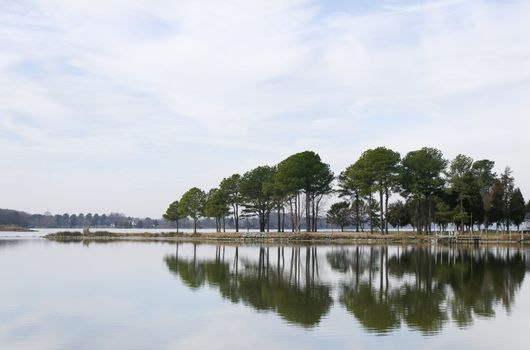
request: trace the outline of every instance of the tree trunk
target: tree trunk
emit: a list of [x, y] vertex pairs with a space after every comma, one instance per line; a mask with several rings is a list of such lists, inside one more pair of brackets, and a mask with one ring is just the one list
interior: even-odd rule
[[384, 234], [384, 212], [383, 191], [381, 190], [379, 191], [380, 203], [380, 232], [383, 236]]
[[236, 204], [233, 205], [234, 209], [234, 214], [235, 226], [236, 232], [239, 232], [239, 220], [238, 205]]
[[293, 225], [293, 232], [298, 231], [298, 210], [299, 212], [298, 205], [298, 193], [294, 198], [294, 206]]
[[461, 232], [459, 233], [464, 233], [464, 202], [461, 198], [460, 203], [460, 228]]
[[282, 206], [282, 225], [281, 232], [285, 232], [285, 206]]
[[385, 189], [385, 231], [388, 236], [388, 209], [389, 197], [389, 193], [388, 189], [389, 188]]
[[281, 208], [280, 202], [278, 202], [277, 211], [277, 232], [281, 232], [281, 219], [280, 206]]
[[427, 202], [428, 207], [429, 205], [428, 212], [429, 214], [427, 220], [427, 225], [429, 225], [429, 227], [427, 228], [429, 232], [429, 235], [432, 235], [432, 221], [431, 223], [432, 217], [432, 196], [429, 196], [429, 200]]
[[416, 216], [416, 229], [418, 234], [421, 234], [420, 219], [419, 201], [419, 199], [417, 199], [415, 200], [416, 204], [415, 206]]
[[259, 226], [259, 230], [260, 232], [264, 232], [265, 230], [264, 219], [264, 215], [265, 215], [262, 209], [259, 209], [258, 214]]
[[302, 201], [300, 198], [300, 194], [299, 192], [296, 196], [296, 208], [297, 212], [296, 219], [296, 232], [300, 232], [302, 229]]
[[320, 203], [324, 195], [322, 193], [319, 198], [316, 202], [316, 207], [314, 225], [314, 232], [317, 232], [318, 230], [318, 223], [320, 207]]
[[311, 198], [309, 194], [309, 193], [306, 192], [305, 195], [306, 209], [305, 207], [306, 217], [306, 232], [310, 232], [311, 228], [311, 215], [310, 211], [311, 207]]
[[372, 235], [373, 233], [373, 220], [372, 203], [372, 196], [370, 193], [369, 200], [369, 213], [370, 227], [370, 231]]
[[315, 197], [313, 197], [313, 198], [311, 201], [311, 205], [312, 217], [313, 217], [311, 221], [311, 230], [312, 232], [316, 232], [316, 216]]
[[359, 195], [357, 192], [355, 195], [355, 201], [356, 209], [355, 207], [356, 213], [356, 232], [359, 232], [360, 224], [360, 210], [359, 205], [360, 207], [360, 200]]
[[295, 221], [294, 217], [293, 202], [293, 198], [289, 199], [290, 212], [291, 218], [291, 231], [294, 232]]

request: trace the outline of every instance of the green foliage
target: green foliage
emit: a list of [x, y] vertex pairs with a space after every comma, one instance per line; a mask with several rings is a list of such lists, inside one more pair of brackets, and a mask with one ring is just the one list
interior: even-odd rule
[[401, 194], [414, 202], [414, 216], [415, 226], [419, 232], [423, 232], [424, 228], [429, 233], [431, 228], [432, 208], [432, 198], [436, 195], [441, 193], [445, 183], [441, 175], [447, 166], [447, 162], [443, 157], [442, 151], [432, 148], [425, 147], [419, 150], [409, 152], [403, 159], [400, 180]]
[[255, 210], [270, 202], [271, 194], [269, 190], [269, 187], [273, 177], [274, 169], [268, 166], [260, 166], [245, 173], [241, 180], [241, 184], [240, 189], [243, 202], [247, 210]]
[[[525, 206], [520, 190], [515, 189], [514, 180], [508, 167], [499, 177], [493, 172], [494, 162], [486, 159], [475, 161], [466, 155], [458, 155], [448, 164], [439, 150], [427, 147], [409, 152], [401, 161], [399, 153], [385, 147], [379, 147], [365, 151], [357, 161], [349, 166], [337, 176], [339, 198], [346, 197], [349, 203], [349, 224], [355, 223], [357, 231], [368, 221], [372, 231], [377, 226], [388, 232], [388, 223], [396, 227], [411, 224], [420, 232], [430, 232], [433, 222], [444, 228], [452, 221], [458, 224], [462, 230], [478, 225], [490, 226], [490, 222], [502, 223], [504, 227], [520, 223], [525, 212], [530, 211], [530, 202]], [[306, 151], [291, 155], [275, 166], [261, 166], [247, 172], [242, 176], [235, 174], [222, 180], [219, 188], [192, 199], [184, 198], [186, 203], [172, 203], [164, 215], [165, 219], [174, 221], [187, 215], [196, 221], [202, 215], [224, 219], [232, 211], [237, 231], [239, 226], [239, 206], [244, 207], [243, 214], [249, 216], [258, 215], [261, 232], [268, 226], [269, 217], [273, 208], [277, 215], [279, 231], [284, 225], [286, 207], [290, 209], [290, 217], [293, 230], [300, 230], [302, 220], [305, 216], [307, 231], [316, 230], [321, 199], [333, 191], [333, 173], [316, 152]], [[327, 222], [337, 222], [338, 209], [345, 204], [340, 203], [330, 209]], [[77, 221], [94, 221], [88, 213], [87, 217], [73, 215], [70, 219], [70, 225], [77, 225]], [[395, 191], [405, 198], [405, 202], [389, 203], [389, 198]], [[191, 189], [196, 194], [201, 190]], [[197, 203], [198, 197], [204, 198]]]
[[260, 226], [260, 231], [264, 233], [269, 214], [273, 204], [270, 188], [275, 172], [274, 168], [267, 166], [260, 166], [245, 173], [241, 179], [240, 188], [243, 204], [245, 208], [243, 213], [250, 214], [254, 214], [258, 215]]
[[179, 220], [182, 216], [182, 215], [179, 210], [179, 201], [173, 201], [169, 206], [166, 211], [163, 215], [164, 220], [172, 221], [176, 222], [177, 226], [177, 233], [179, 228], [178, 226]]
[[447, 165], [447, 161], [443, 157], [442, 151], [432, 148], [425, 147], [419, 150], [409, 152], [402, 161], [401, 185], [404, 196], [422, 197], [427, 198], [441, 191], [445, 183], [441, 176]]
[[310, 151], [304, 151], [290, 156], [278, 164], [276, 180], [279, 185], [287, 192], [293, 194], [302, 191], [309, 195], [320, 193], [329, 193], [331, 190], [331, 184], [333, 180], [333, 174], [330, 169], [329, 165], [322, 162], [320, 156], [314, 152]]
[[241, 175], [237, 174], [233, 174], [233, 175], [229, 177], [222, 180], [220, 186], [220, 190], [224, 192], [227, 197], [227, 201], [230, 203], [241, 204], [241, 195], [240, 191], [241, 179]]
[[349, 185], [358, 189], [362, 196], [371, 196], [375, 192], [376, 174], [372, 170], [371, 164], [369, 162], [369, 158], [361, 156], [354, 164], [347, 168], [346, 173], [346, 180]]
[[509, 216], [512, 223], [518, 227], [524, 220], [526, 212], [525, 202], [522, 194], [519, 188], [516, 188], [513, 193], [510, 199], [509, 212]]
[[207, 196], [205, 192], [196, 187], [193, 187], [184, 194], [181, 199], [179, 203], [179, 209], [180, 213], [184, 216], [191, 217], [194, 222], [194, 232], [196, 232], [197, 226], [197, 222], [200, 217], [204, 216], [204, 211], [207, 199]]
[[458, 155], [450, 164], [448, 171], [446, 173], [449, 190], [456, 198], [459, 204], [458, 207], [458, 212], [454, 213], [453, 218], [454, 222], [459, 224], [462, 231], [464, 230], [464, 225], [469, 224], [473, 209], [480, 214], [483, 214], [482, 205], [478, 206], [474, 205], [477, 201], [475, 200], [480, 197], [480, 191], [478, 178], [474, 172], [473, 159], [463, 155]]
[[355, 165], [350, 165], [345, 171], [341, 172], [338, 178], [338, 191], [339, 197], [346, 197], [351, 199], [354, 219], [357, 233], [361, 227], [362, 222], [361, 209], [363, 202], [361, 187], [359, 180], [355, 175], [352, 169]]
[[179, 211], [179, 201], [173, 201], [169, 206], [166, 211], [163, 215], [163, 218], [169, 221], [177, 221], [180, 219], [181, 215]]
[[515, 195], [514, 179], [511, 174], [512, 173], [511, 169], [507, 167], [493, 185], [492, 189], [489, 215], [492, 221], [494, 222], [503, 224], [508, 231], [512, 221], [511, 208], [512, 197]]
[[226, 196], [226, 203], [232, 207], [232, 212], [234, 217], [236, 232], [239, 232], [239, 207], [242, 203], [242, 199], [240, 187], [241, 185], [241, 175], [237, 174], [233, 174], [232, 176], [223, 179], [220, 184], [220, 189]]
[[387, 219], [388, 223], [394, 227], [399, 228], [407, 225], [411, 223], [411, 219], [410, 214], [405, 205], [402, 201], [399, 200], [389, 205], [387, 213]]
[[473, 160], [469, 157], [462, 155], [458, 155], [450, 164], [449, 169], [446, 174], [449, 187], [452, 192], [458, 194], [458, 200], [461, 201], [468, 198], [473, 190], [474, 183], [474, 177], [472, 171], [473, 164]]
[[493, 161], [484, 159], [485, 160], [474, 161], [472, 168], [472, 172], [475, 179], [482, 195], [483, 195], [489, 191], [493, 185], [495, 181], [496, 177], [495, 173], [493, 172], [493, 168], [495, 163]]
[[398, 174], [400, 158], [400, 154], [384, 147], [379, 147], [374, 149], [370, 149], [364, 152], [361, 158], [365, 165], [364, 170], [369, 173], [368, 178], [373, 180], [378, 191], [383, 191], [389, 190], [398, 184]]
[[436, 212], [434, 220], [437, 224], [441, 226], [444, 231], [445, 229], [449, 223], [453, 222], [455, 215], [455, 211], [446, 203], [444, 201], [438, 200], [436, 203]]
[[219, 219], [228, 215], [230, 211], [229, 212], [228, 202], [229, 198], [227, 194], [223, 191], [219, 189], [215, 188], [208, 191], [207, 199], [205, 204], [204, 211], [205, 216]]
[[497, 179], [494, 183], [492, 187], [490, 198], [490, 207], [488, 211], [488, 214], [490, 218], [491, 222], [498, 223], [505, 217], [505, 208], [506, 204], [504, 200], [505, 196], [504, 193], [504, 189], [501, 181]]
[[340, 227], [342, 232], [344, 231], [344, 227], [352, 223], [352, 215], [350, 205], [350, 203], [344, 201], [332, 204], [326, 215], [326, 222]]
[[[298, 201], [301, 193], [305, 194], [305, 207], [306, 227], [307, 231], [316, 231], [316, 219], [319, 203], [323, 196], [332, 192], [332, 184], [334, 177], [329, 165], [322, 162], [320, 156], [314, 152], [310, 151], [304, 151], [290, 156], [278, 164], [275, 178], [272, 187], [274, 193], [276, 198], [290, 198], [290, 204], [294, 200]], [[301, 205], [297, 202], [293, 211], [295, 212], [290, 214], [295, 218], [292, 225], [299, 228], [299, 220], [301, 217]]]
[[[384, 147], [366, 150], [357, 161], [346, 169], [346, 172], [339, 176], [339, 183], [342, 193], [353, 192], [358, 192], [358, 195], [368, 197], [370, 207], [373, 203], [372, 194], [379, 191], [379, 210], [381, 231], [385, 230], [388, 231], [388, 227], [385, 221], [387, 214], [385, 211], [385, 202], [388, 206], [388, 200], [391, 193], [398, 187], [399, 181], [399, 172], [400, 154]], [[374, 217], [370, 217], [373, 226]]]

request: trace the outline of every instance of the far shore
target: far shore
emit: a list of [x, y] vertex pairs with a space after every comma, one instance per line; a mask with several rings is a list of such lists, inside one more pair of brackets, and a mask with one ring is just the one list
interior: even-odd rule
[[0, 232], [36, 232], [36, 231], [31, 229], [19, 226], [11, 225], [0, 225]]
[[57, 241], [170, 241], [178, 242], [215, 243], [305, 243], [354, 244], [358, 243], [367, 244], [408, 243], [406, 244], [439, 242], [444, 243], [473, 244], [530, 244], [530, 234], [526, 233], [523, 235], [519, 232], [514, 232], [510, 234], [493, 232], [487, 233], [467, 233], [452, 235], [435, 233], [431, 235], [419, 234], [412, 232], [390, 232], [384, 235], [379, 232], [343, 232], [339, 231], [305, 232], [250, 232], [220, 232], [179, 233], [175, 232], [153, 233], [149, 232], [137, 233], [126, 233], [103, 231], [84, 232], [78, 231], [62, 231], [46, 235], [46, 239]]

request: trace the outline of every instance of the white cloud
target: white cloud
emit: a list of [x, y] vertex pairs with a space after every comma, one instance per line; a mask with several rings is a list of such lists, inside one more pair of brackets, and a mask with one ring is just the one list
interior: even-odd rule
[[[0, 4], [0, 148], [10, 152], [0, 165], [21, 174], [20, 181], [33, 182], [33, 175], [22, 172], [18, 159], [48, 160], [49, 167], [71, 166], [79, 156], [95, 166], [72, 171], [82, 178], [92, 172], [137, 174], [149, 183], [148, 166], [161, 182], [135, 191], [121, 188], [109, 198], [109, 204], [130, 214], [156, 216], [173, 196], [194, 185], [215, 186], [222, 177], [258, 164], [277, 161], [292, 152], [310, 148], [318, 151], [338, 172], [369, 146], [388, 145], [404, 152], [426, 145], [439, 146], [450, 158], [458, 153], [495, 159], [500, 167], [510, 164], [523, 191], [530, 197], [530, 167], [523, 162], [530, 126], [528, 93], [530, 89], [530, 4], [524, 1], [433, 1], [428, 3], [383, 1], [363, 11], [354, 7], [340, 11], [327, 11], [325, 5], [307, 1], [220, 2], [212, 1], [87, 1], [29, 0]], [[33, 211], [98, 211], [98, 202], [70, 201], [71, 194], [55, 188], [54, 197], [65, 198], [71, 207], [50, 208], [48, 202], [23, 201], [15, 186], [4, 195], [6, 204]], [[77, 189], [79, 199], [95, 193], [106, 197], [95, 184]], [[149, 207], [131, 206], [134, 198], [150, 197]], [[147, 191], [168, 194], [157, 201]], [[118, 177], [108, 176], [109, 181], [119, 181]]]

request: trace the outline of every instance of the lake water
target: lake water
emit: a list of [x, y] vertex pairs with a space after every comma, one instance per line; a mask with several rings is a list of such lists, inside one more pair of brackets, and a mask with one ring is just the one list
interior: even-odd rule
[[3, 237], [0, 241], [0, 349], [331, 349], [374, 349], [397, 348], [452, 349], [528, 349], [527, 331], [530, 320], [530, 251], [515, 247], [482, 248], [430, 246], [320, 246], [228, 245], [120, 242], [83, 244], [50, 242], [43, 239]]

